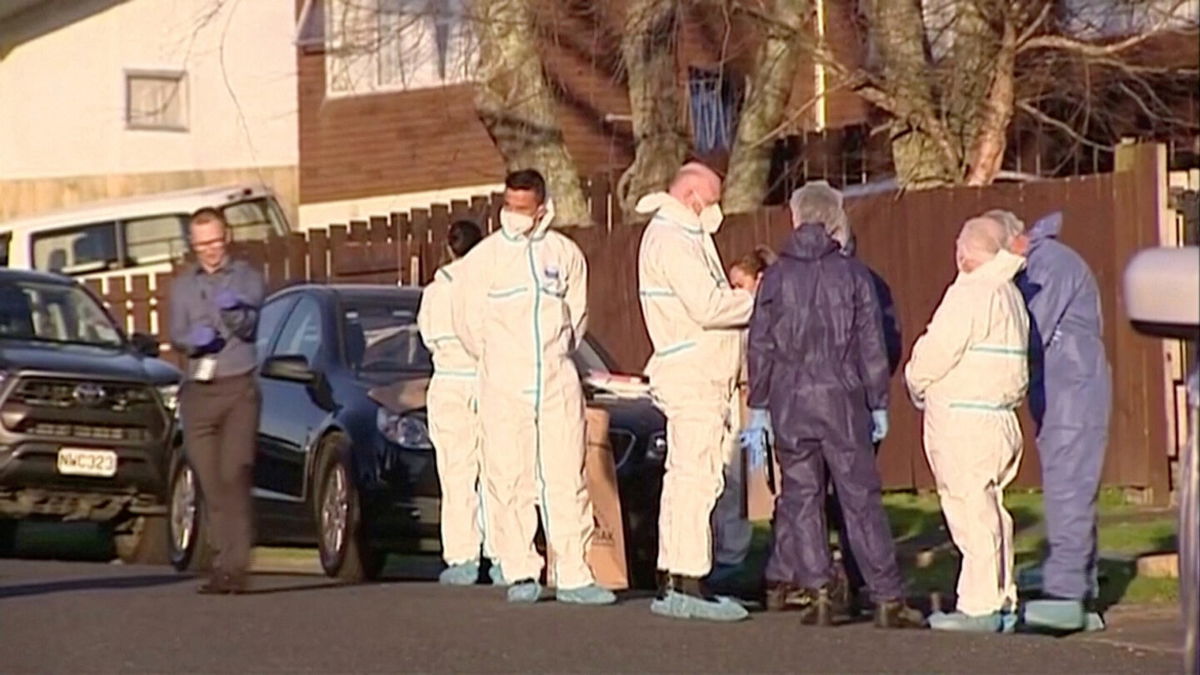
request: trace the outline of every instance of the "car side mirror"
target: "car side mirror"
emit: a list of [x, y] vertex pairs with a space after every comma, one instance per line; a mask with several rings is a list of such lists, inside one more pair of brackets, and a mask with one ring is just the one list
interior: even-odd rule
[[267, 378], [304, 384], [313, 402], [322, 409], [331, 411], [336, 409], [336, 403], [329, 383], [322, 373], [312, 370], [304, 356], [300, 355], [280, 355], [270, 357], [265, 361], [261, 369], [262, 376]]
[[1193, 246], [1178, 248], [1151, 248], [1137, 253], [1128, 264], [1124, 273], [1124, 296], [1128, 317], [1137, 331], [1152, 336], [1192, 340], [1200, 339], [1200, 248]]
[[158, 339], [156, 337], [142, 333], [135, 333], [130, 336], [130, 343], [133, 349], [138, 353], [147, 357], [156, 358], [160, 356], [160, 347]]
[[314, 383], [317, 379], [316, 375], [311, 369], [306, 358], [301, 355], [280, 355], [268, 357], [261, 368], [261, 374], [267, 378], [289, 381], [309, 385]]

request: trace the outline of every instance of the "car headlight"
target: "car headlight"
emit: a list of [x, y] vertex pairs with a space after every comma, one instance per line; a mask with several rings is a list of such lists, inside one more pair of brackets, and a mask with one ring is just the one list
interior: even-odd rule
[[428, 425], [423, 415], [412, 413], [400, 414], [381, 408], [377, 412], [377, 427], [386, 439], [403, 447], [431, 451], [433, 447], [429, 436]]
[[657, 432], [650, 437], [645, 454], [645, 459], [651, 462], [660, 463], [664, 462], [667, 451], [667, 440], [665, 432]]
[[178, 403], [180, 384], [170, 384], [168, 385], [161, 385], [157, 387], [159, 395], [164, 405], [168, 411], [173, 412], [178, 409]]

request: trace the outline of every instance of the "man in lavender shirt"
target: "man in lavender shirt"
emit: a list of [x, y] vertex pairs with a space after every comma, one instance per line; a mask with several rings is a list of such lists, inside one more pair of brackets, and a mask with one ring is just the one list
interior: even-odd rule
[[172, 283], [170, 298], [170, 335], [172, 346], [188, 358], [187, 377], [182, 390], [180, 406], [187, 457], [199, 481], [216, 556], [210, 579], [197, 590], [208, 595], [244, 592], [252, 542], [252, 475], [261, 399], [254, 371], [257, 363], [255, 342], [259, 309], [266, 293], [262, 276], [245, 263], [230, 259], [227, 250], [227, 222], [216, 209], [203, 209], [191, 215], [188, 237], [197, 262], [185, 268]]

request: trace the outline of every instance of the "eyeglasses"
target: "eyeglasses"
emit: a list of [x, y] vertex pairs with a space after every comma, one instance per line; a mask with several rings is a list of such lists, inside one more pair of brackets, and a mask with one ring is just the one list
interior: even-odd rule
[[192, 247], [195, 249], [210, 249], [219, 247], [225, 245], [226, 242], [224, 238], [217, 238], [201, 241], [192, 240]]

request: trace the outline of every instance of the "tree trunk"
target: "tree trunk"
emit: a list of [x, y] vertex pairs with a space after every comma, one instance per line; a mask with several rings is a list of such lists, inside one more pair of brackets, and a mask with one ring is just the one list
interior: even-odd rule
[[1015, 99], [1016, 28], [1010, 21], [1005, 24], [1001, 45], [994, 61], [991, 83], [981, 109], [980, 119], [974, 130], [975, 134], [967, 160], [968, 168], [966, 183], [974, 186], [990, 184], [1002, 167], [1010, 124], [1014, 113]]
[[769, 10], [772, 21], [764, 26], [766, 35], [756, 54], [755, 67], [740, 118], [723, 193], [723, 209], [729, 213], [744, 213], [754, 211], [761, 206], [769, 190], [768, 184], [774, 141], [785, 118], [787, 105], [794, 83], [798, 60], [800, 32], [803, 28], [804, 16], [811, 5], [810, 0], [772, 0]]
[[678, 0], [631, 0], [624, 23], [625, 30], [622, 42], [622, 55], [627, 74], [633, 130], [636, 144], [634, 161], [621, 176], [617, 186], [617, 194], [625, 222], [636, 222], [639, 218], [634, 209], [637, 201], [646, 194], [666, 189], [687, 153], [688, 141], [680, 117], [676, 63], [677, 30], [679, 17]]
[[556, 100], [545, 77], [540, 56], [537, 51], [538, 36], [528, 0], [475, 0], [473, 14], [480, 53], [475, 101], [477, 113], [502, 156], [509, 171], [533, 167], [544, 175], [556, 207], [558, 226], [591, 225], [591, 217], [576, 166], [565, 144], [563, 131], [558, 121]]
[[946, 125], [955, 149], [963, 158], [963, 165], [958, 166], [956, 179], [965, 174], [965, 160], [979, 131], [982, 117], [988, 98], [1001, 37], [991, 24], [991, 18], [997, 13], [994, 0], [972, 0], [968, 2], [956, 2], [953, 7], [954, 19], [949, 34], [953, 41], [947, 62], [937, 64], [944, 83], [941, 97], [946, 119]]
[[893, 118], [891, 124], [892, 152], [898, 182], [906, 188], [917, 189], [953, 184], [958, 177], [959, 155], [940, 120], [933, 85], [933, 71], [926, 57], [924, 24], [920, 6], [915, 0], [872, 0], [869, 4], [871, 31], [880, 52], [884, 91], [894, 103], [894, 109], [888, 111]]

